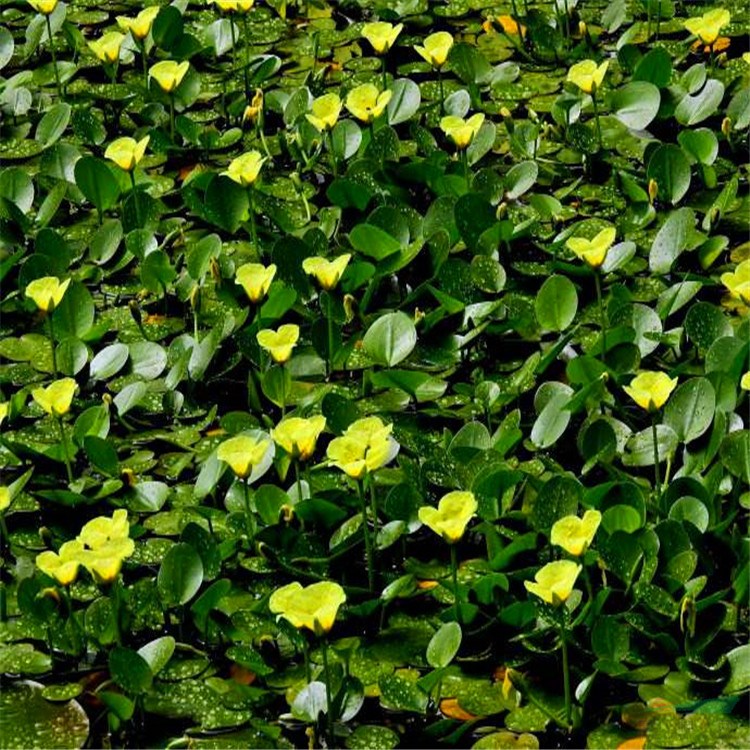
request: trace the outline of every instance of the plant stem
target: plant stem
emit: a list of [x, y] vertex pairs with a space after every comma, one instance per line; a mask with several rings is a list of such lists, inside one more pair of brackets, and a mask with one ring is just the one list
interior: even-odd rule
[[141, 220], [137, 194], [136, 191], [136, 182], [135, 178], [134, 169], [129, 171], [129, 175], [131, 184], [133, 201], [135, 210], [136, 220], [139, 230], [141, 227]]
[[255, 251], [259, 258], [261, 256], [260, 247], [258, 241], [254, 202], [254, 188], [251, 186], [248, 187], [249, 209], [251, 231], [251, 235]]
[[602, 336], [602, 363], [606, 365], [607, 341], [606, 337], [607, 329], [601, 284], [601, 271], [597, 268], [594, 273], [597, 298]]
[[386, 60], [386, 56], [387, 55], [383, 54], [382, 59], [382, 87], [383, 91], [387, 91], [387, 79]]
[[46, 14], [45, 16], [48, 33], [48, 38], [53, 64], [54, 74], [58, 96], [62, 100], [62, 89], [57, 64], [56, 55], [53, 42], [50, 15]]
[[73, 482], [73, 474], [71, 464], [63, 422], [61, 416], [57, 416], [57, 420], [60, 433], [61, 443], [67, 474], [69, 484]]
[[332, 138], [331, 134], [329, 130], [324, 130], [324, 140], [327, 151], [328, 149], [330, 163], [332, 172], [335, 180], [338, 175], [336, 158], [333, 147]]
[[444, 115], [444, 104], [445, 100], [444, 93], [444, 86], [443, 79], [442, 68], [437, 68], [439, 88], [440, 104], [440, 109], [441, 115]]
[[331, 692], [332, 688], [331, 683], [331, 678], [328, 659], [327, 644], [325, 636], [321, 637], [321, 648], [326, 684], [326, 703], [327, 707], [326, 716], [326, 728], [328, 748], [334, 748], [333, 725], [332, 700]]
[[652, 429], [653, 447], [655, 471], [655, 487], [657, 500], [657, 504], [659, 503], [662, 489], [661, 482], [660, 459], [658, 445], [658, 436], [656, 415], [655, 412], [652, 416]]
[[331, 306], [329, 301], [327, 320], [328, 351], [328, 376], [330, 376], [334, 369], [334, 361], [333, 342], [334, 338], [333, 333], [333, 319], [331, 313]]
[[451, 571], [453, 587], [455, 618], [459, 625], [463, 625], [459, 601], [458, 578], [458, 564], [456, 544], [450, 544], [451, 566]]
[[251, 512], [249, 498], [249, 485], [247, 481], [243, 480], [244, 503], [246, 520], [246, 528], [251, 548], [254, 547], [255, 533], [255, 526], [253, 517]]
[[364, 539], [365, 543], [369, 590], [374, 592], [375, 584], [375, 575], [372, 542], [368, 525], [367, 510], [367, 503], [364, 490], [364, 483], [361, 479], [357, 481], [361, 507]]
[[368, 481], [370, 493], [370, 506], [373, 517], [373, 527], [376, 543], [377, 541], [377, 535], [379, 531], [377, 496], [375, 484], [373, 475], [368, 475]]
[[52, 318], [52, 312], [47, 314], [47, 317], [52, 355], [53, 377], [57, 379], [58, 371], [55, 345], [54, 332], [54, 326]]
[[119, 579], [116, 577], [112, 583], [111, 592], [111, 601], [113, 616], [115, 627], [115, 638], [117, 645], [121, 645], [122, 643], [121, 621], [120, 612], [121, 608], [120, 606], [121, 602], [119, 584]]
[[296, 477], [297, 499], [298, 502], [301, 502], [303, 498], [303, 493], [302, 488], [300, 467], [299, 462], [299, 458], [294, 460], [295, 473]]
[[235, 31], [234, 22], [230, 16], [230, 29], [232, 45], [232, 59], [231, 78], [234, 79], [236, 72], [237, 65], [236, 64], [237, 53], [236, 42], [236, 35]]
[[285, 363], [280, 365], [282, 372], [282, 377], [281, 410], [282, 418], [285, 416], [286, 412], [287, 390], [286, 373]]
[[304, 663], [306, 683], [309, 684], [312, 680], [312, 676], [310, 663], [309, 646], [306, 640], [303, 635], [303, 645], [302, 647]]
[[566, 720], [569, 729], [572, 728], [572, 708], [571, 695], [570, 674], [569, 661], [566, 630], [564, 624], [560, 624], [560, 633], [562, 648], [563, 674], [564, 688], [564, 696]]
[[170, 102], [170, 138], [174, 143], [175, 133], [175, 115], [174, 100], [174, 96], [171, 92], [169, 96]]
[[601, 150], [603, 149], [603, 145], [599, 114], [595, 88], [593, 88], [591, 94], [592, 100], [595, 116], [597, 133], [599, 148]]
[[243, 71], [245, 94], [246, 98], [249, 98], [249, 80], [248, 76], [249, 62], [249, 36], [247, 26], [247, 17], [243, 13], [242, 18], [244, 41], [244, 66]]
[[142, 62], [142, 69], [144, 81], [144, 87], [147, 91], [149, 86], [148, 79], [148, 63], [146, 49], [146, 43], [144, 38], [140, 43], [140, 47]]

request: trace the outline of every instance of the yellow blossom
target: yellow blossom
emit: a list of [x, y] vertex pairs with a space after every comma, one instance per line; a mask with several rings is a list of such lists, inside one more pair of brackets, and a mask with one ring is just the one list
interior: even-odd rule
[[391, 437], [392, 425], [386, 425], [377, 417], [369, 417], [355, 421], [350, 425], [342, 436], [332, 440], [327, 449], [327, 456], [332, 463], [349, 476], [355, 479], [361, 479], [368, 473], [372, 473], [392, 460], [398, 452], [398, 443]]
[[96, 517], [85, 524], [78, 536], [81, 543], [91, 550], [99, 550], [116, 540], [128, 539], [130, 530], [127, 509], [115, 509], [111, 517], [105, 516]]
[[36, 11], [44, 15], [49, 15], [54, 12], [59, 0], [27, 0], [30, 6]]
[[329, 291], [333, 289], [338, 285], [339, 281], [351, 258], [351, 254], [344, 254], [330, 261], [322, 257], [316, 256], [305, 258], [302, 263], [302, 268], [306, 274], [313, 276], [322, 289]]
[[62, 543], [58, 553], [48, 550], [36, 555], [36, 566], [41, 572], [57, 581], [61, 586], [68, 586], [76, 580], [84, 546], [78, 539]]
[[346, 108], [352, 115], [364, 123], [369, 124], [383, 113], [392, 96], [392, 90], [380, 92], [374, 84], [366, 83], [352, 89], [346, 97]]
[[386, 22], [372, 22], [364, 25], [362, 29], [362, 35], [371, 45], [377, 54], [384, 54], [388, 52], [395, 42], [403, 28], [403, 24], [399, 24], [395, 26]]
[[575, 64], [568, 70], [567, 81], [574, 84], [583, 91], [590, 94], [601, 87], [609, 64], [608, 59], [598, 66], [594, 60], [587, 59]]
[[125, 37], [122, 33], [113, 31], [105, 34], [99, 39], [88, 43], [91, 50], [99, 60], [105, 63], [112, 64], [116, 63], [119, 59], [120, 49]]
[[750, 370], [749, 372], [744, 373], [740, 381], [740, 386], [742, 390], [750, 391]]
[[45, 312], [52, 312], [60, 303], [70, 283], [70, 278], [61, 282], [57, 277], [42, 277], [32, 281], [26, 286], [25, 295], [33, 300], [39, 309]]
[[254, 5], [254, 0], [212, 0], [213, 4], [217, 6], [221, 12], [230, 13], [237, 12], [243, 14], [250, 11]]
[[248, 263], [239, 267], [236, 272], [236, 278], [235, 283], [241, 285], [252, 303], [257, 304], [267, 293], [277, 270], [276, 264], [271, 264], [267, 267], [258, 263]]
[[450, 544], [454, 544], [462, 538], [469, 522], [475, 515], [478, 505], [473, 493], [465, 491], [452, 491], [443, 496], [439, 502], [438, 507], [424, 506], [419, 509], [418, 514], [419, 520]]
[[483, 113], [479, 113], [474, 115], [466, 120], [460, 117], [452, 115], [443, 117], [440, 122], [440, 126], [443, 131], [451, 140], [458, 150], [464, 150], [469, 146], [479, 131], [484, 121], [485, 117]]
[[340, 606], [346, 601], [346, 595], [343, 589], [338, 583], [326, 581], [317, 582], [306, 587], [296, 581], [274, 591], [269, 600], [269, 608], [271, 612], [287, 620], [298, 629], [306, 628], [317, 634], [329, 632], [333, 626]]
[[566, 241], [566, 245], [576, 256], [584, 261], [593, 268], [599, 268], [604, 262], [607, 256], [608, 252], [616, 237], [616, 229], [613, 227], [608, 227], [600, 231], [592, 240], [579, 237], [571, 237]]
[[435, 68], [440, 70], [446, 62], [451, 49], [454, 43], [453, 36], [449, 33], [444, 31], [440, 31], [427, 36], [424, 41], [424, 46], [414, 46], [417, 53]]
[[338, 121], [342, 107], [342, 103], [340, 97], [335, 93], [329, 93], [317, 98], [312, 102], [311, 109], [311, 114], [306, 114], [307, 119], [318, 131], [323, 132], [332, 129]]
[[109, 541], [97, 549], [93, 550], [85, 550], [81, 553], [80, 561], [89, 571], [98, 583], [108, 584], [114, 581], [121, 569], [123, 561], [134, 553], [135, 547], [134, 539], [126, 538], [117, 538]]
[[665, 372], [642, 371], [630, 382], [629, 386], [624, 387], [625, 392], [642, 408], [648, 411], [654, 411], [659, 409], [665, 404], [678, 382], [678, 378], [670, 378]]
[[232, 160], [227, 170], [221, 173], [241, 186], [246, 187], [253, 185], [259, 176], [262, 166], [266, 160], [257, 150], [251, 150]]
[[57, 416], [61, 416], [65, 414], [69, 411], [77, 385], [73, 378], [68, 377], [53, 382], [49, 386], [36, 388], [32, 390], [32, 396], [34, 401], [45, 411], [49, 414]]
[[577, 578], [582, 569], [581, 565], [569, 560], [564, 560], [546, 564], [536, 573], [534, 582], [524, 581], [524, 585], [529, 592], [537, 596], [545, 602], [556, 607], [564, 603], [571, 594]]
[[721, 275], [721, 282], [727, 289], [732, 297], [738, 298], [746, 304], [750, 304], [750, 259], [742, 261], [738, 264], [734, 272], [726, 272]]
[[597, 510], [587, 510], [581, 519], [574, 515], [566, 516], [557, 520], [552, 527], [550, 540], [552, 544], [562, 547], [568, 553], [575, 556], [579, 556], [585, 553], [592, 541], [601, 522], [602, 514]]
[[118, 138], [109, 145], [106, 150], [104, 156], [114, 162], [122, 169], [128, 172], [132, 171], [142, 159], [145, 153], [146, 148], [150, 140], [148, 135], [139, 141], [129, 137]]
[[697, 37], [705, 44], [712, 45], [719, 36], [720, 30], [730, 22], [731, 16], [728, 10], [721, 8], [717, 8], [708, 11], [701, 16], [690, 18], [684, 21], [684, 27], [692, 34]]
[[255, 122], [263, 110], [264, 97], [262, 89], [257, 88], [250, 104], [247, 105], [243, 113], [243, 123], [248, 121], [251, 122]]
[[149, 71], [149, 76], [155, 80], [162, 90], [166, 93], [172, 93], [180, 84], [189, 70], [189, 61], [178, 62], [168, 60], [159, 62], [152, 66]]
[[322, 414], [309, 418], [292, 417], [282, 420], [276, 427], [271, 430], [271, 438], [292, 457], [304, 461], [310, 458], [314, 453], [317, 441], [326, 424], [326, 419]]
[[160, 10], [159, 5], [146, 8], [139, 12], [135, 18], [131, 18], [123, 16], [117, 16], [116, 19], [119, 27], [125, 31], [129, 31], [134, 39], [141, 41], [147, 37], [151, 29], [153, 23]]
[[282, 364], [286, 362], [290, 357], [291, 353], [299, 338], [299, 326], [295, 324], [284, 324], [275, 331], [271, 329], [264, 329], [259, 331], [256, 335], [257, 342], [264, 350], [268, 351], [275, 362]]
[[217, 454], [218, 459], [228, 464], [238, 478], [245, 480], [252, 474], [253, 468], [267, 458], [268, 450], [273, 447], [271, 441], [262, 436], [238, 435], [225, 441], [218, 447]]

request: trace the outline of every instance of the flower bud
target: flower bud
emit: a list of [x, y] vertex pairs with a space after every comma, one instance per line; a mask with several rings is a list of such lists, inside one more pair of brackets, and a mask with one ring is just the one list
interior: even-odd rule
[[730, 117], [724, 117], [721, 124], [721, 131], [727, 139], [730, 137], [732, 126], [732, 121]]
[[350, 323], [354, 318], [356, 314], [357, 306], [357, 302], [355, 298], [350, 294], [345, 294], [343, 300], [343, 305], [345, 313], [346, 319], [346, 324]]
[[658, 194], [658, 182], [653, 178], [649, 180], [648, 186], [648, 190], [649, 200], [652, 205]]

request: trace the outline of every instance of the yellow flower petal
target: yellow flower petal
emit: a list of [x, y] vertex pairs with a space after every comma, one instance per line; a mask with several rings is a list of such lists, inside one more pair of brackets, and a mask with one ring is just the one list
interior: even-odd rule
[[99, 39], [89, 42], [89, 47], [98, 59], [103, 62], [110, 64], [116, 63], [119, 59], [121, 46], [126, 36], [119, 32], [112, 31], [105, 34]]
[[419, 55], [434, 67], [438, 69], [442, 67], [446, 62], [451, 49], [454, 43], [454, 39], [450, 33], [443, 31], [430, 34], [424, 41], [424, 46], [414, 46]]
[[36, 558], [36, 567], [46, 575], [56, 580], [60, 585], [67, 586], [74, 582], [77, 576], [83, 549], [82, 543], [77, 540], [71, 540], [62, 545], [58, 553], [47, 551], [40, 553]]
[[256, 304], [266, 295], [275, 276], [277, 269], [276, 264], [271, 264], [267, 267], [257, 263], [247, 263], [237, 269], [235, 283], [241, 285], [252, 303]]
[[267, 158], [262, 156], [257, 150], [251, 150], [232, 160], [227, 170], [221, 173], [242, 186], [247, 187], [253, 184], [257, 179], [260, 173], [262, 167]]
[[442, 118], [440, 122], [440, 126], [443, 131], [453, 142], [457, 149], [462, 150], [467, 148], [476, 136], [480, 129], [484, 121], [485, 117], [481, 112], [465, 120], [459, 117], [451, 115]]
[[716, 8], [705, 13], [701, 16], [688, 19], [684, 22], [685, 28], [692, 34], [697, 37], [705, 44], [711, 45], [715, 42], [719, 35], [721, 29], [730, 22], [731, 16], [728, 10], [721, 8]]
[[142, 140], [138, 141], [130, 137], [123, 137], [115, 140], [107, 147], [104, 156], [114, 162], [122, 169], [129, 172], [134, 169], [144, 156], [146, 148], [150, 140], [150, 136], [146, 135]]
[[36, 388], [32, 390], [32, 398], [46, 413], [60, 417], [69, 411], [77, 385], [76, 381], [72, 378], [65, 378], [52, 382], [49, 386]]
[[0, 486], [0, 513], [4, 512], [10, 505], [11, 501], [10, 491], [7, 486]]
[[59, 0], [27, 0], [30, 6], [36, 11], [44, 15], [50, 15], [54, 11], [58, 4]]
[[727, 289], [731, 296], [739, 299], [746, 304], [750, 304], [750, 258], [738, 264], [734, 272], [726, 272], [721, 275], [721, 282]]
[[272, 445], [270, 440], [258, 436], [238, 435], [225, 441], [218, 447], [217, 454], [218, 459], [228, 464], [238, 478], [245, 479], [250, 476], [254, 467], [263, 461]]
[[155, 80], [162, 90], [166, 93], [172, 93], [180, 84], [189, 70], [189, 62], [185, 61], [178, 63], [175, 61], [161, 61], [152, 66], [149, 71], [149, 76]]
[[443, 537], [450, 545], [461, 539], [469, 522], [475, 515], [478, 505], [473, 493], [464, 491], [453, 491], [443, 496], [439, 502], [438, 507], [424, 506], [418, 510], [418, 519], [437, 534]]
[[340, 606], [346, 601], [346, 594], [341, 586], [334, 582], [323, 581], [304, 587], [298, 582], [291, 583], [275, 591], [269, 599], [269, 608], [271, 612], [287, 620], [296, 628], [306, 628], [317, 634], [329, 632], [333, 626]]
[[577, 578], [583, 567], [573, 561], [566, 560], [549, 563], [536, 572], [535, 582], [523, 581], [527, 590], [549, 604], [556, 607], [564, 603], [571, 594]]
[[303, 461], [309, 459], [314, 453], [317, 441], [326, 424], [326, 417], [318, 415], [307, 419], [295, 417], [285, 419], [271, 430], [271, 438], [292, 457]]
[[336, 287], [343, 273], [351, 259], [351, 254], [344, 254], [331, 261], [318, 256], [309, 257], [304, 259], [302, 263], [302, 267], [305, 273], [314, 277], [322, 289], [329, 291]]
[[371, 83], [366, 83], [352, 89], [347, 96], [346, 103], [346, 107], [353, 116], [365, 123], [370, 123], [383, 113], [392, 96], [392, 92], [389, 89], [381, 93], [375, 85]]
[[32, 281], [26, 286], [25, 295], [33, 300], [39, 309], [45, 312], [52, 312], [60, 303], [70, 283], [70, 279], [67, 279], [62, 282], [56, 277], [42, 277]]
[[575, 85], [584, 92], [589, 94], [596, 89], [600, 88], [604, 79], [608, 67], [609, 61], [605, 61], [599, 65], [593, 60], [588, 59], [575, 64], [568, 70], [567, 80]]
[[307, 120], [319, 131], [322, 132], [332, 129], [338, 121], [342, 107], [342, 103], [340, 97], [335, 93], [330, 93], [317, 98], [312, 102], [311, 109], [311, 114], [306, 115]]
[[129, 538], [129, 526], [127, 510], [123, 509], [116, 509], [111, 517], [105, 516], [96, 517], [85, 524], [78, 536], [79, 540], [90, 549], [96, 551], [115, 541]]
[[122, 16], [118, 16], [116, 19], [119, 27], [125, 31], [129, 31], [134, 38], [140, 41], [147, 37], [151, 29], [153, 22], [161, 9], [159, 5], [146, 8], [138, 13], [134, 19]]
[[9, 402], [0, 402], [0, 426], [2, 423], [7, 417], [9, 412]]
[[362, 29], [362, 35], [371, 45], [377, 54], [384, 54], [388, 52], [395, 42], [403, 28], [403, 24], [399, 24], [395, 26], [386, 22], [372, 22], [364, 25]]
[[665, 372], [643, 371], [634, 378], [629, 385], [624, 387], [625, 392], [642, 408], [648, 411], [654, 411], [659, 409], [665, 404], [678, 382], [678, 378], [670, 378]]
[[561, 546], [568, 553], [575, 556], [579, 556], [585, 553], [592, 541], [601, 522], [602, 514], [597, 510], [587, 510], [582, 519], [572, 515], [564, 517], [555, 522], [552, 527], [550, 540], [553, 545]]
[[281, 364], [285, 363], [290, 358], [292, 351], [296, 344], [299, 338], [299, 326], [295, 324], [286, 324], [279, 327], [277, 331], [269, 329], [260, 330], [256, 335], [256, 339], [261, 348], [269, 352], [274, 361]]
[[616, 229], [613, 227], [607, 227], [599, 232], [594, 238], [590, 240], [580, 237], [570, 237], [566, 242], [566, 246], [578, 257], [594, 268], [600, 267], [604, 262], [607, 256], [608, 252], [616, 237]]

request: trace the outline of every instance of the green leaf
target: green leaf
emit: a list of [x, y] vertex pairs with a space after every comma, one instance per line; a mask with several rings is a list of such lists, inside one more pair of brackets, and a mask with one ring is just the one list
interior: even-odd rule
[[671, 213], [660, 229], [653, 241], [649, 256], [649, 266], [652, 273], [663, 274], [668, 273], [679, 256], [686, 248], [689, 235], [695, 223], [695, 215], [691, 208], [681, 208]]
[[153, 678], [149, 664], [137, 651], [121, 646], [117, 646], [110, 652], [108, 662], [111, 676], [115, 683], [128, 693], [134, 695], [144, 694], [151, 686]]
[[157, 675], [164, 666], [169, 662], [175, 649], [176, 644], [175, 639], [171, 636], [164, 636], [151, 641], [138, 649], [138, 653], [147, 663], [153, 675]]
[[726, 654], [726, 658], [730, 666], [730, 677], [722, 692], [725, 694], [740, 692], [750, 687], [750, 645], [746, 644], [733, 649]]
[[407, 358], [415, 348], [417, 341], [417, 333], [413, 322], [405, 313], [399, 312], [385, 314], [379, 318], [370, 326], [363, 339], [363, 346], [369, 357], [378, 364], [388, 367], [393, 367]]
[[610, 100], [610, 106], [616, 118], [628, 127], [635, 130], [645, 129], [654, 119], [658, 113], [661, 102], [660, 90], [651, 83], [641, 80], [636, 80], [629, 83], [615, 91]]
[[683, 150], [696, 162], [706, 165], [710, 165], [714, 163], [718, 154], [719, 148], [718, 139], [711, 129], [704, 128], [700, 128], [695, 130], [684, 130], [679, 133], [678, 137], [678, 141]]
[[456, 622], [450, 622], [442, 625], [436, 632], [431, 639], [427, 647], [426, 658], [429, 665], [435, 669], [443, 668], [448, 666], [456, 655], [460, 647], [462, 638], [462, 633], [460, 625]]
[[93, 359], [90, 364], [89, 370], [90, 376], [93, 380], [108, 380], [123, 368], [129, 357], [129, 349], [127, 345], [120, 343], [116, 343], [108, 346], [97, 354]]
[[45, 148], [49, 147], [57, 141], [62, 136], [70, 121], [72, 109], [70, 105], [64, 102], [52, 106], [38, 123], [35, 136], [36, 140], [42, 143]]
[[674, 113], [675, 117], [680, 124], [688, 126], [697, 124], [716, 114], [723, 98], [725, 89], [723, 84], [715, 79], [709, 79], [700, 92], [694, 95], [687, 94], [679, 102]]
[[331, 131], [331, 142], [334, 155], [339, 160], [345, 160], [350, 158], [356, 154], [362, 142], [362, 132], [358, 125], [352, 120], [340, 120]]
[[100, 213], [107, 210], [115, 205], [119, 199], [121, 191], [117, 180], [108, 165], [103, 161], [91, 156], [84, 156], [75, 163], [74, 174], [76, 184], [83, 194], [95, 207]]
[[570, 410], [566, 408], [570, 402], [571, 396], [567, 393], [558, 393], [549, 400], [536, 419], [530, 435], [531, 441], [540, 449], [546, 449], [553, 445], [564, 433], [570, 421], [572, 414]]
[[538, 166], [536, 162], [532, 161], [525, 161], [513, 166], [508, 172], [505, 177], [505, 198], [508, 200], [515, 200], [528, 191], [535, 184], [538, 174]]
[[192, 599], [198, 591], [203, 581], [203, 565], [200, 557], [191, 545], [183, 543], [177, 543], [167, 552], [160, 567], [157, 579], [157, 586], [162, 599], [167, 606], [183, 605]]
[[690, 187], [691, 175], [690, 165], [682, 150], [677, 146], [670, 144], [663, 144], [656, 147], [652, 153], [648, 163], [646, 176], [649, 180], [654, 179], [658, 187], [658, 198], [676, 205], [685, 195]]
[[393, 126], [409, 120], [418, 111], [421, 101], [421, 96], [419, 86], [408, 78], [402, 78], [394, 81], [391, 85], [392, 96], [386, 108], [388, 121], [389, 125]]
[[371, 224], [363, 223], [356, 226], [349, 235], [350, 244], [358, 251], [379, 261], [401, 250], [401, 243], [384, 230]]
[[664, 423], [673, 429], [681, 442], [691, 442], [705, 433], [711, 426], [714, 415], [716, 402], [714, 388], [706, 378], [692, 378], [678, 386], [667, 403], [664, 412]]
[[571, 324], [575, 317], [578, 307], [578, 298], [575, 286], [566, 276], [554, 275], [546, 280], [540, 289], [535, 301], [535, 310], [538, 322], [542, 328], [552, 331], [563, 331]]

